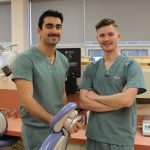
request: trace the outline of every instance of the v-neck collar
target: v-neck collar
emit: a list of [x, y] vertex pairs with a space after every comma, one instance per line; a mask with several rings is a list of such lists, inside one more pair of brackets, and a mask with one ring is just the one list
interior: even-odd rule
[[53, 64], [51, 63], [50, 62], [47, 56], [41, 51], [36, 47], [35, 48], [37, 52], [36, 54], [41, 57], [45, 58], [48, 64], [52, 66], [55, 66], [56, 64], [57, 55], [57, 51], [55, 49], [55, 59]]
[[104, 57], [103, 60], [103, 68], [105, 72], [109, 74], [113, 69], [115, 65], [116, 67], [116, 63], [117, 65], [120, 61], [119, 60], [121, 59], [122, 55], [119, 55], [112, 64], [108, 70], [106, 69]]

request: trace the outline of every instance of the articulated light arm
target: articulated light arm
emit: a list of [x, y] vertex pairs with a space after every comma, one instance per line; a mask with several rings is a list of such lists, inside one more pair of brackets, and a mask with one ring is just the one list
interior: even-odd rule
[[11, 45], [5, 48], [4, 47], [0, 45], [0, 76], [6, 76], [6, 77], [10, 75], [12, 73], [11, 68], [12, 65], [17, 56], [17, 52], [13, 50], [12, 51], [12, 47], [16, 46], [18, 45], [14, 44], [12, 45]]

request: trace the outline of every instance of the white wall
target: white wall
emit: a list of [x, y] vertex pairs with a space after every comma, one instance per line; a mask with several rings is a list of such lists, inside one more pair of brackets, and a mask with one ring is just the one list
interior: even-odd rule
[[18, 46], [14, 48], [19, 52], [21, 52], [23, 51], [29, 47], [29, 1], [27, 0], [12, 0], [11, 3], [11, 30], [12, 32], [11, 41], [13, 44], [17, 44]]

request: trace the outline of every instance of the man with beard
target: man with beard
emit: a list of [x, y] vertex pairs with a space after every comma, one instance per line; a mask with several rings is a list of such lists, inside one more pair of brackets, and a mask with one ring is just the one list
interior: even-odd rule
[[96, 30], [97, 34], [96, 36], [97, 40], [101, 47], [103, 51], [103, 57], [99, 60], [97, 62], [93, 62], [88, 65], [83, 75], [80, 85], [80, 103], [81, 107], [90, 111], [89, 119], [86, 133], [87, 139], [87, 150], [134, 150], [134, 141], [136, 130], [136, 100], [136, 95], [146, 92], [143, 75], [140, 65], [136, 61], [121, 54], [118, 46], [118, 42], [120, 38], [120, 34], [118, 30], [118, 26], [113, 19], [106, 18], [100, 21], [96, 26]]
[[[60, 39], [62, 32], [63, 14], [58, 11], [54, 10], [47, 10], [41, 15], [39, 19], [37, 32], [38, 32], [40, 39], [39, 44], [20, 54], [17, 58], [14, 64], [12, 72], [13, 72], [12, 80], [15, 82], [17, 89], [20, 102], [20, 109], [22, 121], [22, 136], [24, 144], [26, 150], [39, 150], [40, 146], [50, 133], [49, 124], [55, 114], [63, 107], [67, 100], [65, 90], [65, 85], [66, 75], [69, 67], [67, 59], [63, 54], [56, 50], [56, 46]], [[75, 125], [70, 132], [75, 132], [78, 130], [78, 126]]]

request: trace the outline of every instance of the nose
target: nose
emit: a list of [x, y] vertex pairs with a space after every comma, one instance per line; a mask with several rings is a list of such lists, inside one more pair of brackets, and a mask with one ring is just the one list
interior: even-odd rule
[[107, 35], [103, 37], [103, 41], [108, 41], [109, 39], [109, 35], [108, 37]]
[[51, 27], [51, 31], [55, 33], [59, 31], [58, 30], [55, 26], [52, 28]]

